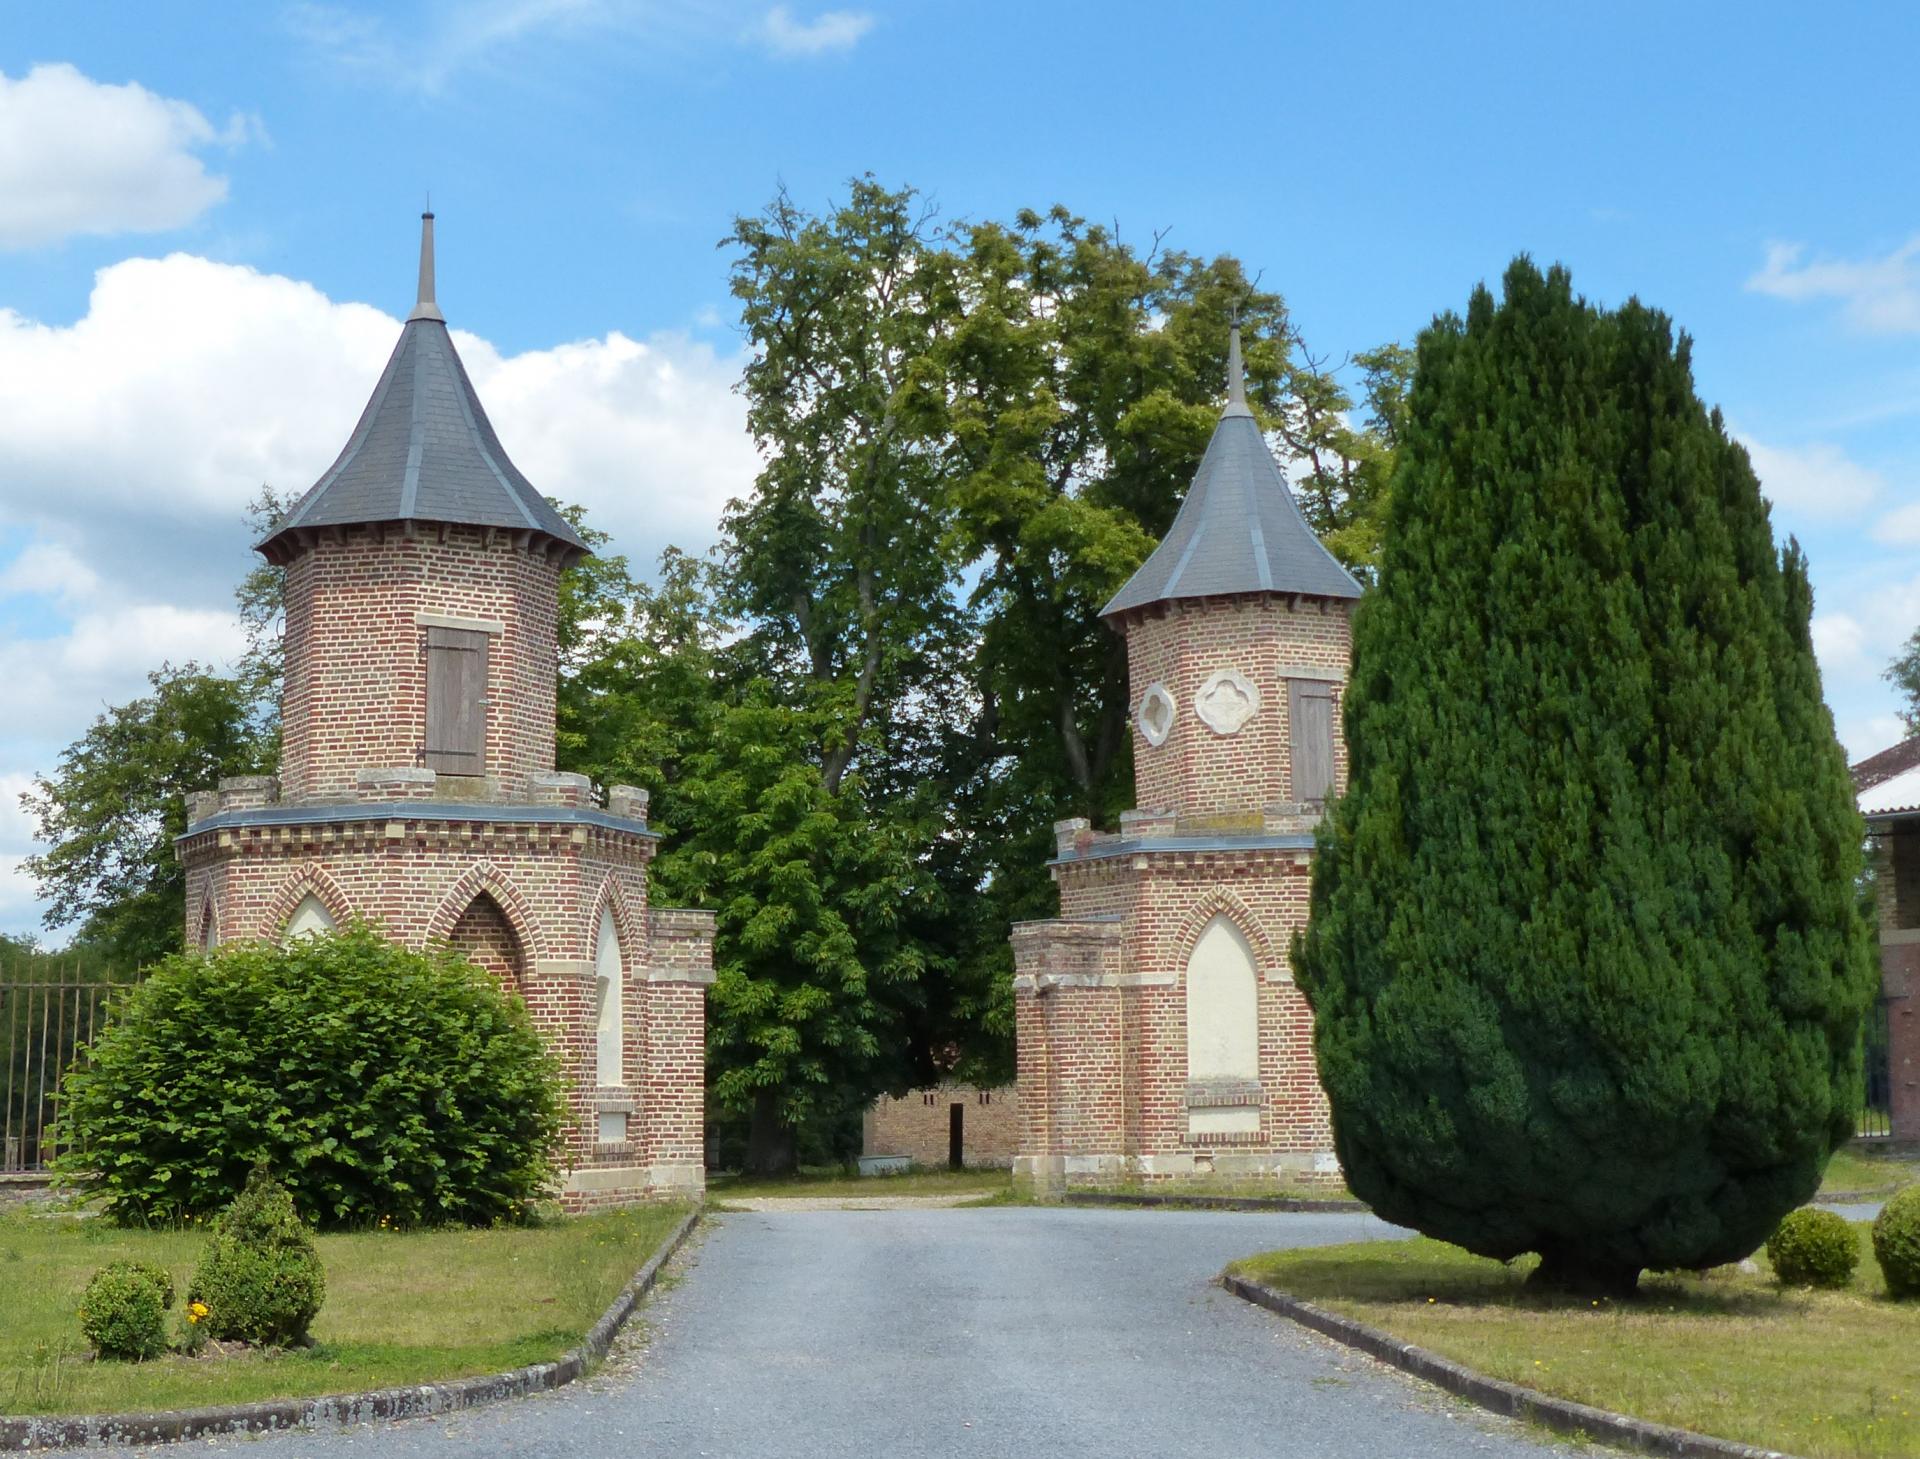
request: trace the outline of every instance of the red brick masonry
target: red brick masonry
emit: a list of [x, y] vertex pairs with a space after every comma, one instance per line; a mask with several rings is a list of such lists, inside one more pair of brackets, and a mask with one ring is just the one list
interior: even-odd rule
[[[1311, 1054], [1311, 1013], [1292, 981], [1287, 956], [1290, 939], [1306, 920], [1313, 831], [1320, 808], [1292, 798], [1289, 681], [1333, 686], [1336, 708], [1349, 657], [1349, 602], [1264, 593], [1157, 604], [1125, 620], [1134, 709], [1152, 685], [1164, 687], [1175, 704], [1171, 730], [1157, 747], [1133, 724], [1138, 810], [1123, 814], [1118, 834], [1095, 834], [1083, 820], [1060, 823], [1055, 871], [1063, 916], [1013, 930], [1021, 1133], [1015, 1175], [1041, 1189], [1120, 1178], [1157, 1179], [1210, 1174], [1337, 1182], [1326, 1103]], [[1189, 972], [1197, 943], [1217, 918], [1230, 924], [1252, 960], [1253, 1063], [1233, 1079], [1195, 1077], [1188, 1062]], [[1258, 706], [1239, 728], [1224, 733], [1207, 723], [1194, 703], [1209, 679], [1225, 670], [1241, 675], [1257, 692]], [[1345, 784], [1346, 753], [1335, 713], [1333, 755], [1336, 786]]]

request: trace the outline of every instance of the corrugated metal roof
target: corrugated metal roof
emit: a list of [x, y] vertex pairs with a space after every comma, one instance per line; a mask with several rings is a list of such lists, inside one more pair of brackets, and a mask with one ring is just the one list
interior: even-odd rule
[[1104, 618], [1161, 601], [1262, 592], [1350, 599], [1361, 596], [1360, 585], [1317, 539], [1302, 517], [1291, 491], [1244, 399], [1237, 328], [1230, 347], [1229, 399], [1192, 484], [1169, 531], [1146, 562], [1101, 611]]
[[282, 556], [301, 531], [320, 527], [403, 521], [419, 521], [488, 526], [541, 533], [583, 553], [589, 550], [576, 532], [517, 469], [505, 453], [472, 386], [433, 297], [432, 216], [423, 217], [420, 298], [348, 442], [331, 468], [305, 493], [259, 549], [272, 557]]
[[1920, 764], [1881, 780], [1859, 793], [1858, 804], [1860, 812], [1866, 816], [1884, 815], [1920, 811]]

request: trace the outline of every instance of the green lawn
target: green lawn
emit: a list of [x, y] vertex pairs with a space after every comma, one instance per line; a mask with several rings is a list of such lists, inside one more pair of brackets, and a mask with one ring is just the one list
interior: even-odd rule
[[1816, 1459], [1883, 1459], [1920, 1454], [1920, 1304], [1888, 1301], [1861, 1222], [1862, 1260], [1852, 1288], [1839, 1294], [1781, 1290], [1759, 1254], [1757, 1276], [1726, 1267], [1702, 1276], [1648, 1276], [1631, 1303], [1547, 1297], [1524, 1288], [1530, 1258], [1507, 1267], [1423, 1238], [1267, 1253], [1236, 1264], [1233, 1270], [1447, 1356], [1483, 1373], [1608, 1410]]
[[97, 1221], [0, 1213], [0, 1411], [8, 1414], [140, 1411], [363, 1390], [493, 1372], [555, 1358], [576, 1343], [686, 1212], [687, 1207], [660, 1205], [605, 1212], [523, 1229], [421, 1233], [359, 1233], [318, 1237], [329, 1285], [310, 1350], [292, 1354], [191, 1360], [174, 1356], [143, 1364], [89, 1361], [74, 1311], [91, 1272], [111, 1259], [138, 1258], [169, 1267], [182, 1294], [205, 1238], [189, 1231], [126, 1231]]
[[1850, 1145], [1835, 1152], [1825, 1173], [1821, 1188], [1822, 1193], [1860, 1193], [1882, 1196], [1920, 1180], [1920, 1162], [1863, 1154]]
[[797, 1175], [774, 1178], [752, 1178], [741, 1175], [710, 1175], [707, 1188], [709, 1199], [718, 1202], [739, 1198], [911, 1196], [928, 1195], [996, 1195], [1011, 1190], [1011, 1173], [1005, 1169], [912, 1169], [903, 1173], [861, 1177], [840, 1167], [805, 1168]]

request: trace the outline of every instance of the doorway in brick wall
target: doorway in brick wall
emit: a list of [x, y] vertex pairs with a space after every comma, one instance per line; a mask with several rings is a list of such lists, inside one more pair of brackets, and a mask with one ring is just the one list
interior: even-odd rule
[[955, 1101], [949, 1105], [948, 1162], [949, 1169], [960, 1170], [964, 1165], [964, 1120], [965, 1104]]

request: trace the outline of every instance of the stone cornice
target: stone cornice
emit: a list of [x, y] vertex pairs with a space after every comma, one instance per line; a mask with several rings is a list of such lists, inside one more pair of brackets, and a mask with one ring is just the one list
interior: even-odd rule
[[1229, 853], [1251, 851], [1312, 852], [1315, 838], [1307, 834], [1252, 834], [1246, 835], [1144, 837], [1117, 837], [1095, 840], [1087, 849], [1058, 856], [1046, 864], [1055, 867], [1126, 857], [1172, 854]]
[[341, 827], [385, 823], [458, 823], [551, 828], [588, 827], [651, 840], [661, 839], [645, 822], [589, 807], [490, 802], [468, 804], [435, 802], [415, 799], [389, 802], [355, 802], [298, 806], [276, 805], [220, 812], [191, 823], [174, 844], [213, 832], [277, 828]]

